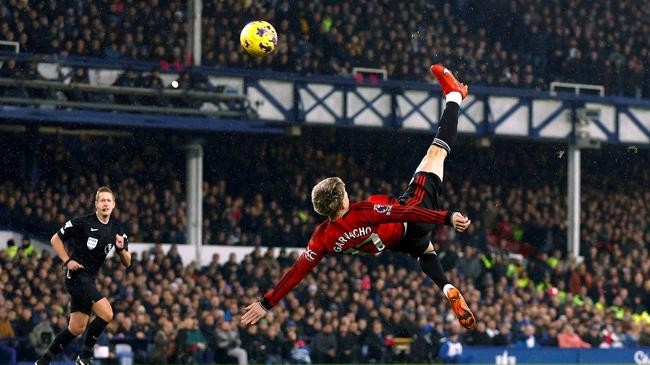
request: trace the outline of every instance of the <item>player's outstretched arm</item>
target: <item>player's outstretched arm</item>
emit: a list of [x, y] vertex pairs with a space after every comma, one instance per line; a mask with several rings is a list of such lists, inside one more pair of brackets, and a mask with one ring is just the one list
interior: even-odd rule
[[311, 248], [315, 246], [311, 240], [310, 243], [304, 252], [300, 255], [292, 266], [282, 277], [275, 286], [264, 295], [261, 300], [253, 303], [245, 308], [245, 312], [241, 318], [241, 323], [245, 325], [254, 324], [264, 317], [268, 311], [296, 286], [318, 264], [325, 254]]
[[354, 205], [354, 209], [359, 211], [362, 215], [364, 221], [369, 224], [404, 222], [419, 222], [433, 224], [448, 225], [453, 227], [460, 232], [464, 231], [470, 225], [471, 221], [461, 213], [456, 211], [450, 211], [434, 210], [413, 206], [409, 206], [397, 204], [389, 204], [383, 205], [365, 201]]

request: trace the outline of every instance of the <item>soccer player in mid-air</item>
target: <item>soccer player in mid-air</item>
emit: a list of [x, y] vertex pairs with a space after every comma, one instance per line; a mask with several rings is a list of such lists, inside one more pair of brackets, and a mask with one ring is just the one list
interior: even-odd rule
[[[75, 361], [75, 365], [90, 365], [93, 348], [99, 336], [113, 317], [112, 308], [107, 298], [100, 294], [96, 287], [96, 277], [109, 252], [114, 247], [123, 265], [129, 267], [131, 263], [131, 256], [128, 250], [127, 236], [117, 222], [111, 219], [111, 215], [116, 205], [115, 196], [109, 187], [100, 187], [95, 194], [95, 213], [70, 220], [51, 238], [51, 243], [58, 257], [64, 262], [65, 278], [65, 286], [71, 297], [70, 308], [70, 318], [68, 327], [56, 336], [46, 353], [36, 361], [35, 365], [49, 364], [53, 358], [60, 354], [69, 343], [85, 331], [83, 348]], [[91, 312], [97, 316], [88, 324]]]
[[318, 183], [312, 190], [312, 202], [316, 212], [328, 218], [314, 230], [306, 249], [279, 282], [258, 301], [246, 307], [241, 322], [245, 325], [256, 323], [309, 273], [326, 254], [334, 253], [375, 255], [387, 249], [407, 253], [418, 258], [422, 271], [434, 281], [447, 297], [456, 316], [462, 326], [471, 330], [475, 327], [476, 321], [460, 291], [452, 285], [446, 277], [431, 241], [431, 233], [436, 224], [447, 224], [462, 232], [469, 226], [470, 220], [458, 211], [439, 211], [438, 193], [441, 188], [445, 160], [457, 136], [457, 126], [461, 102], [467, 96], [468, 90], [467, 86], [457, 81], [450, 71], [442, 65], [436, 64], [431, 67], [431, 71], [440, 83], [446, 103], [435, 139], [417, 168], [406, 191], [399, 198], [383, 195], [375, 195], [364, 201], [350, 204], [343, 180], [337, 177], [330, 177]]

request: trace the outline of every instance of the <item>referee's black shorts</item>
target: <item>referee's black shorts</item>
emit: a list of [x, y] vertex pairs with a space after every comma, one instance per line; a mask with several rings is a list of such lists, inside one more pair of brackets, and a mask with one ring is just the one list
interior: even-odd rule
[[[406, 190], [398, 199], [401, 204], [409, 206], [416, 206], [424, 208], [438, 210], [439, 209], [439, 196], [441, 189], [442, 181], [436, 174], [429, 172], [424, 172], [420, 171], [415, 173]], [[401, 243], [394, 250], [404, 252], [409, 254], [414, 257], [418, 257], [422, 255], [428, 247], [435, 224], [408, 222], [406, 226], [406, 234]]]
[[94, 303], [102, 299], [103, 297], [96, 287], [95, 277], [81, 269], [74, 272], [67, 270], [66, 268], [65, 287], [71, 297], [70, 308], [70, 313], [77, 312], [82, 312], [90, 315], [92, 312], [92, 307]]

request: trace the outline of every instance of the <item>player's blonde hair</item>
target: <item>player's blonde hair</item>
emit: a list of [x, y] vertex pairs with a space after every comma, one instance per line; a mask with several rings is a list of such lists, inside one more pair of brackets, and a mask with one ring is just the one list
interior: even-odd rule
[[318, 214], [332, 218], [336, 216], [343, 207], [343, 201], [345, 194], [345, 185], [341, 179], [337, 177], [329, 177], [316, 184], [312, 190], [311, 195], [312, 202], [314, 209]]
[[100, 193], [105, 192], [110, 193], [113, 197], [114, 201], [116, 200], [116, 196], [114, 192], [107, 186], [101, 186], [96, 192], [95, 198], [95, 202], [97, 202], [99, 198]]

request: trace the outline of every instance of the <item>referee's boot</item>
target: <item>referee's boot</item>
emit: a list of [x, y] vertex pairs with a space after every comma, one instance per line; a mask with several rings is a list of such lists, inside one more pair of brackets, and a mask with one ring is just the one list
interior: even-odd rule
[[88, 357], [89, 358], [83, 357], [82, 358], [79, 354], [75, 360], [75, 365], [92, 365], [92, 358]]
[[462, 99], [466, 98], [468, 94], [468, 86], [458, 81], [455, 77], [451, 71], [444, 66], [440, 64], [435, 64], [430, 67], [430, 72], [435, 76], [439, 83], [443, 91], [443, 95], [446, 97], [450, 92], [460, 92]]

